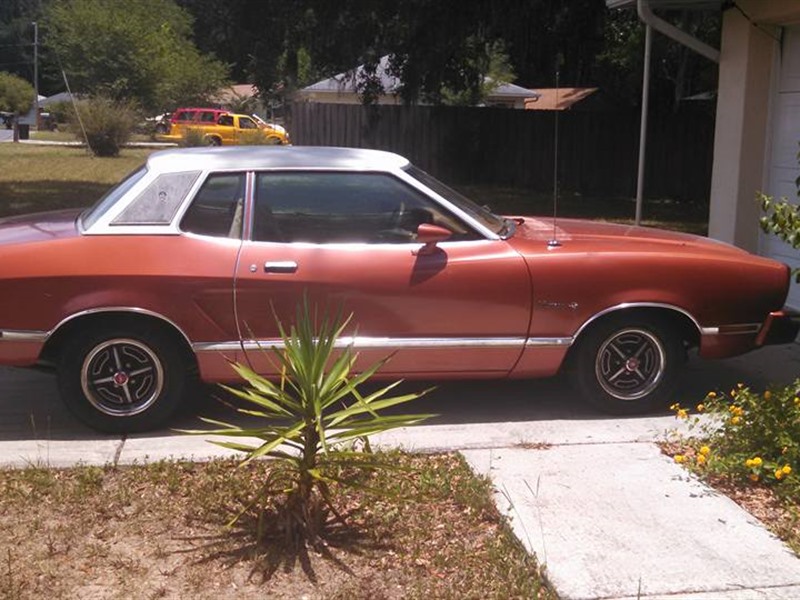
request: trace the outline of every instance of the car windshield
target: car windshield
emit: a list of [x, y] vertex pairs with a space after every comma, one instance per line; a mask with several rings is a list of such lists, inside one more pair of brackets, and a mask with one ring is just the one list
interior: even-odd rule
[[504, 238], [511, 237], [516, 227], [515, 222], [492, 213], [488, 208], [479, 205], [441, 182], [422, 170], [412, 165], [407, 168], [406, 172], [430, 189], [448, 201], [498, 235]]
[[93, 206], [82, 213], [79, 218], [79, 222], [82, 230], [84, 231], [91, 227], [99, 219], [129, 190], [147, 173], [146, 167], [142, 166], [130, 174], [119, 183], [106, 192]]

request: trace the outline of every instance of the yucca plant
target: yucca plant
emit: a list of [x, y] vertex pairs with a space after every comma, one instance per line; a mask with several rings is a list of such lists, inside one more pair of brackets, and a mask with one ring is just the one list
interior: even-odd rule
[[340, 313], [333, 318], [310, 308], [306, 298], [297, 308], [296, 322], [287, 330], [276, 316], [283, 347], [262, 348], [270, 357], [281, 377], [273, 381], [256, 373], [243, 363], [231, 363], [245, 383], [244, 387], [221, 386], [249, 406], [236, 408], [238, 413], [264, 420], [257, 426], [243, 426], [205, 418], [201, 420], [219, 428], [188, 433], [259, 439], [260, 443], [240, 441], [211, 441], [220, 446], [242, 452], [246, 455], [240, 466], [260, 458], [271, 458], [275, 461], [260, 493], [230, 523], [253, 509], [258, 513], [258, 539], [269, 532], [281, 534], [292, 547], [307, 544], [316, 545], [324, 536], [326, 526], [333, 518], [344, 524], [344, 519], [335, 506], [335, 491], [343, 487], [362, 486], [365, 471], [393, 466], [374, 459], [369, 451], [368, 437], [373, 434], [418, 423], [433, 415], [425, 414], [385, 415], [380, 412], [420, 397], [433, 388], [417, 393], [390, 395], [400, 380], [365, 395], [359, 389], [387, 362], [387, 358], [358, 373], [353, 370], [357, 356], [351, 345], [341, 348], [337, 341], [353, 316], [343, 320]]

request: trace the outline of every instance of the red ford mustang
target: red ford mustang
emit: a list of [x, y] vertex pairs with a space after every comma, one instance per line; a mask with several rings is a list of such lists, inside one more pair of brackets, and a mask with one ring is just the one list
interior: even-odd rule
[[80, 419], [96, 429], [114, 432], [146, 430], [163, 424], [177, 408], [192, 377], [212, 382], [236, 380], [228, 360], [249, 361], [258, 371], [271, 368], [260, 349], [281, 343], [272, 310], [287, 324], [305, 293], [313, 302], [354, 313], [351, 342], [366, 365], [395, 352], [381, 375], [392, 378], [525, 378], [549, 376], [570, 367], [585, 398], [603, 409], [620, 414], [646, 411], [667, 403], [688, 348], [696, 347], [702, 357], [727, 357], [795, 338], [798, 327], [782, 310], [789, 282], [788, 267], [712, 240], [656, 230], [580, 221], [498, 216], [466, 199], [395, 154], [367, 150], [293, 147], [235, 147], [160, 151], [85, 212], [68, 211], [0, 219], [0, 364], [18, 366], [55, 365], [63, 400]]

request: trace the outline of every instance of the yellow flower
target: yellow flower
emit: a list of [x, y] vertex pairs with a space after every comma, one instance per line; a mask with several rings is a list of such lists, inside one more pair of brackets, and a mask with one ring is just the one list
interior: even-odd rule
[[686, 458], [684, 455], [681, 455], [679, 454], [674, 456], [674, 461], [679, 464], [681, 464], [685, 462]]
[[781, 470], [782, 471], [784, 475], [788, 475], [792, 473], [792, 469], [791, 466], [787, 465], [784, 465]]
[[744, 384], [742, 383], [737, 383], [737, 387], [738, 389], [742, 389], [744, 388]]
[[783, 469], [776, 469], [774, 473], [776, 479], [780, 481], [781, 480], [785, 477], [785, 475], [782, 470]]
[[707, 459], [705, 455], [701, 454], [700, 454], [696, 456], [696, 463], [701, 466], [705, 464]]
[[745, 464], [747, 468], [752, 468], [753, 466], [753, 460], [751, 459], [746, 459]]
[[701, 403], [696, 406], [696, 408], [697, 412], [702, 413], [705, 409], [705, 405]]
[[763, 397], [766, 400], [770, 400], [771, 396], [771, 392], [768, 390], [764, 392]]
[[710, 399], [716, 398], [717, 395], [715, 391], [712, 391], [707, 394], [707, 398], [712, 398]]
[[795, 397], [794, 400], [794, 404], [796, 405], [800, 405], [800, 397]]
[[730, 421], [731, 424], [735, 426], [741, 423], [741, 418], [738, 416], [733, 416]]
[[674, 403], [668, 408], [673, 411], [678, 411], [680, 408], [680, 404], [678, 403]]
[[685, 409], [681, 409], [677, 411], [676, 416], [676, 417], [680, 419], [684, 419], [688, 418], [688, 411]]
[[710, 447], [706, 446], [702, 446], [699, 450], [699, 453], [704, 456], [707, 456], [711, 451]]
[[759, 476], [756, 474], [752, 473], [749, 475], [749, 479], [754, 482], [758, 482], [759, 480]]
[[762, 459], [759, 457], [757, 456], [752, 459], [753, 466], [758, 467], [760, 467], [763, 463]]

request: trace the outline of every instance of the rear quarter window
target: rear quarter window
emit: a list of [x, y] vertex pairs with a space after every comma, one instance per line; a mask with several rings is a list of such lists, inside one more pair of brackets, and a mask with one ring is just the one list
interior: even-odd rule
[[110, 225], [165, 225], [170, 223], [185, 199], [200, 174], [199, 170], [191, 172], [169, 173], [160, 175], [149, 185], [112, 221]]

